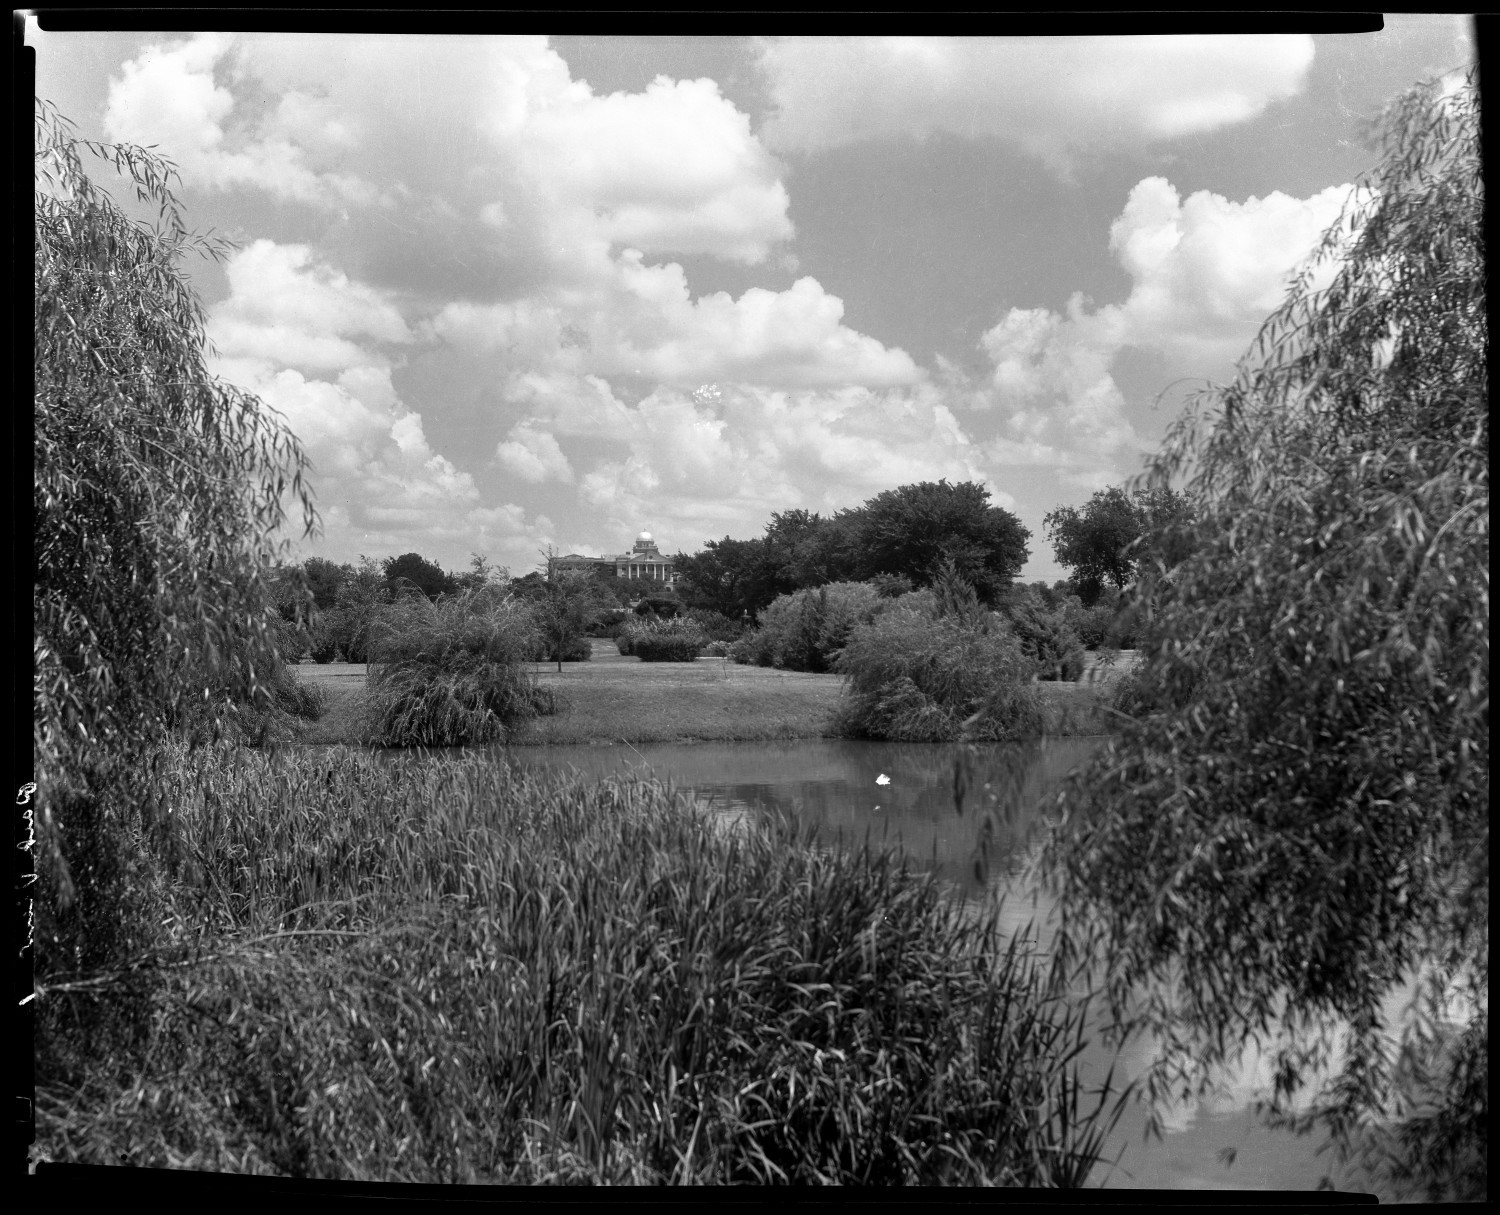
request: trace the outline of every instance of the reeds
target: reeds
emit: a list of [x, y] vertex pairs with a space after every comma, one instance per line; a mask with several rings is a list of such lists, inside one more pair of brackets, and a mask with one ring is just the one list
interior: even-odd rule
[[536, 631], [525, 607], [490, 587], [430, 602], [423, 595], [410, 595], [383, 609], [375, 630], [369, 681], [369, 701], [377, 743], [389, 746], [445, 746], [485, 743], [504, 737], [510, 725], [553, 710], [551, 694], [538, 686], [527, 665], [536, 647]]
[[820, 848], [782, 822], [727, 833], [659, 782], [536, 780], [477, 757], [381, 757], [346, 751], [268, 755], [225, 749], [171, 752], [157, 770], [158, 794], [175, 807], [184, 862], [179, 880], [156, 890], [165, 942], [133, 975], [148, 986], [150, 1032], [113, 1038], [102, 1059], [70, 1030], [78, 1005], [110, 1001], [110, 979], [44, 975], [39, 1009], [39, 1140], [53, 1158], [370, 1179], [439, 1181], [832, 1182], [1070, 1185], [1086, 1178], [1113, 1115], [1083, 1108], [1071, 1063], [1083, 1022], [1034, 960], [890, 856], [865, 848]]

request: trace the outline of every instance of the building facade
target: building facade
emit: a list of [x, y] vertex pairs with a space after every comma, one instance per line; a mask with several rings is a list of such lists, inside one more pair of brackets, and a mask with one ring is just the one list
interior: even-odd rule
[[678, 581], [679, 575], [675, 569], [673, 559], [660, 553], [650, 532], [642, 531], [629, 552], [595, 557], [573, 554], [549, 559], [549, 577], [557, 570], [581, 570], [587, 572], [606, 572], [622, 578], [653, 578], [670, 584]]

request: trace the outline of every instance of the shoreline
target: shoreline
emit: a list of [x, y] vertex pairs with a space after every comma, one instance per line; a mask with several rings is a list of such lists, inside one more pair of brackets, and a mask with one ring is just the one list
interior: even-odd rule
[[[611, 639], [592, 639], [593, 659], [583, 663], [530, 664], [539, 682], [559, 695], [559, 712], [517, 725], [505, 743], [522, 746], [765, 741], [843, 737], [832, 724], [845, 679], [840, 675], [797, 672], [735, 664], [727, 658], [703, 657], [692, 662], [648, 663], [618, 654]], [[291, 668], [299, 680], [327, 689], [330, 703], [321, 718], [298, 726], [297, 744], [372, 747], [362, 716], [368, 664], [301, 664]], [[1106, 688], [1134, 664], [1134, 656], [1114, 667], [1101, 667], [1093, 653], [1082, 682], [1036, 685], [1060, 736], [1081, 736], [1110, 733], [1100, 711]]]

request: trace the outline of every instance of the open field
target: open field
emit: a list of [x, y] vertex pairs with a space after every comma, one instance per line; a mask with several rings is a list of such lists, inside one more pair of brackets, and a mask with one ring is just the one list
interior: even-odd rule
[[[619, 655], [612, 640], [593, 639], [593, 659], [585, 663], [537, 664], [533, 668], [543, 686], [556, 690], [561, 700], [560, 712], [525, 724], [509, 741], [516, 745], [577, 743], [763, 740], [833, 736], [831, 717], [840, 695], [843, 677], [738, 665], [724, 658], [701, 658], [691, 663], [649, 663]], [[305, 725], [301, 741], [312, 744], [365, 743], [361, 719], [367, 669], [363, 664], [302, 665], [294, 668], [298, 677], [329, 689], [331, 704], [322, 719]], [[1125, 651], [1113, 665], [1101, 665], [1096, 654], [1089, 653], [1081, 682], [1038, 684], [1044, 703], [1055, 710], [1059, 732], [1077, 734], [1107, 731], [1098, 707], [1102, 691], [1133, 665], [1136, 655]]]

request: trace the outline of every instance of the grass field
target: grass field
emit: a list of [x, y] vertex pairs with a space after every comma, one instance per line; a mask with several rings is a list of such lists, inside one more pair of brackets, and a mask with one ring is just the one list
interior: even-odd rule
[[[648, 663], [618, 654], [612, 640], [593, 639], [593, 660], [583, 663], [537, 664], [533, 667], [541, 683], [560, 694], [560, 712], [523, 725], [509, 741], [517, 745], [606, 742], [749, 741], [832, 736], [831, 718], [844, 682], [840, 675], [803, 673], [740, 665], [723, 658], [701, 658], [691, 663]], [[327, 688], [331, 705], [319, 721], [306, 724], [301, 741], [311, 744], [367, 744], [362, 709], [367, 670], [363, 664], [302, 665], [294, 668], [299, 678]], [[1101, 666], [1096, 655], [1090, 652], [1081, 682], [1037, 685], [1062, 734], [1105, 733], [1110, 727], [1098, 707], [1102, 691], [1134, 663], [1134, 655], [1126, 651], [1113, 666]]]

